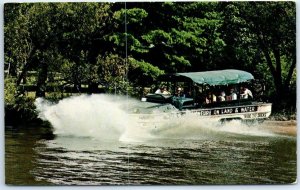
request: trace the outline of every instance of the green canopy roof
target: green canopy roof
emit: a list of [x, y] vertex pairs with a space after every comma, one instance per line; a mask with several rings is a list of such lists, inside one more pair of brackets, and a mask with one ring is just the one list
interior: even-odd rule
[[173, 74], [173, 80], [176, 80], [177, 77], [181, 78], [187, 78], [198, 84], [218, 85], [222, 85], [235, 84], [249, 81], [250, 80], [254, 79], [253, 75], [250, 73], [245, 71], [237, 70], [229, 69], [231, 70], [219, 70], [202, 72], [198, 72], [180, 73]]

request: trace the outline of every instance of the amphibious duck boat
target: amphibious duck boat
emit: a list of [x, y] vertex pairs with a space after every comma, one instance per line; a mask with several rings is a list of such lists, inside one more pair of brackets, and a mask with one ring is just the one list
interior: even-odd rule
[[[262, 121], [270, 116], [272, 104], [260, 101], [258, 101], [247, 87], [250, 86], [254, 78], [252, 74], [248, 72], [239, 70], [217, 70], [213, 71], [166, 74], [159, 77], [161, 92], [149, 93], [141, 100], [145, 102], [145, 107], [142, 109], [137, 108], [134, 112], [142, 120], [152, 119], [157, 117], [157, 123], [161, 119], [181, 116], [188, 113], [193, 114], [200, 118], [204, 118], [223, 122], [229, 120], [256, 121]], [[163, 91], [163, 88], [168, 90], [169, 92]]]

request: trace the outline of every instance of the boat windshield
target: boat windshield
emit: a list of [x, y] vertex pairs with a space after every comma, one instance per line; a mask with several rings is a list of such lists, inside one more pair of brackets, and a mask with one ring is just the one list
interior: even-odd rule
[[129, 113], [134, 114], [138, 114], [142, 113], [145, 114], [149, 114], [158, 113], [156, 114], [163, 113], [171, 113], [177, 110], [176, 107], [171, 104], [164, 104], [148, 102], [144, 102], [143, 104], [139, 104], [131, 107], [128, 109]]

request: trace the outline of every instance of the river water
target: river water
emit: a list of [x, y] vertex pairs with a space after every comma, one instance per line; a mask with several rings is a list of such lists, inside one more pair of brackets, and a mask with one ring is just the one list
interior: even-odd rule
[[[156, 130], [141, 130], [137, 127], [122, 128], [130, 122], [124, 118], [120, 110], [111, 110], [113, 106], [110, 101], [110, 110], [106, 110], [108, 106], [104, 106], [100, 114], [93, 105], [99, 105], [95, 98], [79, 97], [82, 105], [74, 103], [78, 98], [61, 102], [54, 105], [43, 105], [42, 117], [51, 123], [51, 128], [32, 123], [25, 126], [5, 126], [5, 178], [6, 184], [21, 185], [117, 185], [164, 184], [168, 185], [221, 184], [289, 184], [295, 182], [297, 177], [296, 160], [296, 137], [282, 134], [276, 134], [259, 125], [255, 126], [246, 126], [237, 122], [231, 122], [221, 126], [212, 126], [206, 121], [180, 122], [176, 125], [178, 121], [162, 128], [152, 127]], [[75, 109], [78, 105], [82, 109]], [[113, 111], [113, 115], [107, 111]]]
[[296, 178], [296, 138], [282, 135], [256, 136], [227, 133], [215, 134], [197, 139], [159, 139], [141, 142], [125, 142], [96, 139], [97, 138], [66, 136], [55, 136], [48, 130], [33, 125], [19, 128], [6, 127], [5, 136], [5, 160], [6, 184], [13, 184], [38, 185], [44, 184], [71, 185], [87, 185], [160, 184], [272, 184], [293, 183]]

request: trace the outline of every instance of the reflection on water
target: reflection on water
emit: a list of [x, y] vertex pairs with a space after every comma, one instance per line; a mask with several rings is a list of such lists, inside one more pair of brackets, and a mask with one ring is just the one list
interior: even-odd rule
[[89, 185], [124, 184], [272, 184], [293, 183], [296, 179], [296, 137], [269, 135], [245, 135], [227, 132], [209, 133], [194, 139], [168, 138], [170, 137], [146, 140], [142, 142], [123, 142], [116, 140], [103, 140], [95, 138], [73, 136], [59, 136], [53, 137], [50, 132], [42, 128], [28, 127], [18, 129], [6, 128], [5, 135], [5, 148], [6, 184], [66, 184]]

